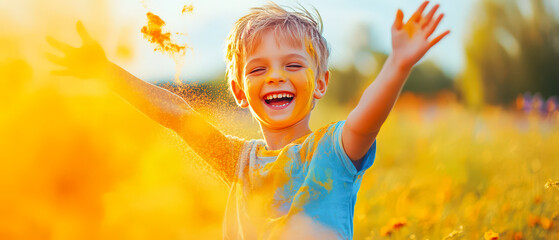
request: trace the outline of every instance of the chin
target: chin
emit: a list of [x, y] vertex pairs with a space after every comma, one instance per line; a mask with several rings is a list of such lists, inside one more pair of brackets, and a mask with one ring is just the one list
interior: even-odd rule
[[295, 111], [298, 110], [302, 110], [300, 106], [297, 105], [301, 103], [298, 103], [294, 98], [293, 101], [289, 101], [289, 103], [284, 107], [280, 109], [269, 106], [269, 103], [262, 101], [261, 110], [262, 110], [261, 114], [256, 114], [253, 110], [253, 113], [262, 126], [272, 129], [283, 129], [294, 125], [302, 121], [308, 114], [310, 110], [300, 117], [302, 111]]
[[297, 122], [287, 118], [274, 118], [266, 117], [268, 118], [264, 121], [260, 121], [260, 123], [268, 128], [275, 129], [282, 129], [293, 125]]
[[263, 124], [267, 127], [273, 129], [282, 129], [295, 125], [299, 123], [304, 119], [305, 119], [305, 116], [293, 116], [291, 111], [289, 114], [285, 114], [273, 116], [266, 116], [266, 121], [260, 122]]

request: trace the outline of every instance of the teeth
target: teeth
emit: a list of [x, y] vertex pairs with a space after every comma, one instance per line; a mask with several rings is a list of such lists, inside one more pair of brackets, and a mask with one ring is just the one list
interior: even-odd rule
[[280, 98], [286, 98], [290, 97], [290, 98], [294, 97], [294, 95], [290, 93], [282, 93], [278, 94], [271, 94], [267, 95], [265, 99], [268, 100]]

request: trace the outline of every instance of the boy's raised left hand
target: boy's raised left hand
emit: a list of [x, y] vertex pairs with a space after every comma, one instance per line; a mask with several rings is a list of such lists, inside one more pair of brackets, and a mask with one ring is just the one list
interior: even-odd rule
[[436, 37], [431, 39], [431, 36], [438, 26], [444, 15], [445, 14], [440, 14], [435, 17], [439, 4], [435, 5], [426, 15], [422, 15], [429, 2], [425, 1], [405, 24], [403, 22], [403, 12], [399, 9], [397, 13], [395, 21], [392, 28], [392, 56], [394, 61], [402, 68], [411, 68], [423, 57], [430, 48], [436, 44], [450, 32], [449, 29]]

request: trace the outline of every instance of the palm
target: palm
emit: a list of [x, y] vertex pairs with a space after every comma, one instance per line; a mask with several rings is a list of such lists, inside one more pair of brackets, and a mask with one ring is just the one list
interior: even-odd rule
[[428, 3], [426, 0], [418, 9], [405, 25], [403, 22], [403, 14], [401, 10], [398, 11], [392, 30], [392, 48], [394, 58], [401, 62], [402, 66], [411, 67], [416, 63], [425, 55], [428, 50], [443, 38], [450, 32], [448, 30], [431, 40], [428, 40], [436, 29], [444, 14], [440, 14], [435, 19], [434, 16], [439, 6], [440, 5], [435, 5], [430, 12], [423, 16], [423, 12]]
[[85, 29], [82, 23], [78, 21], [77, 26], [77, 30], [82, 40], [82, 46], [77, 48], [50, 37], [47, 38], [47, 42], [52, 46], [64, 53], [64, 57], [60, 57], [52, 54], [48, 54], [47, 58], [54, 63], [66, 68], [64, 70], [54, 70], [52, 74], [64, 76], [73, 76], [81, 78], [87, 78], [102, 77], [105, 73], [108, 65], [108, 61], [102, 48], [98, 42], [91, 38]]

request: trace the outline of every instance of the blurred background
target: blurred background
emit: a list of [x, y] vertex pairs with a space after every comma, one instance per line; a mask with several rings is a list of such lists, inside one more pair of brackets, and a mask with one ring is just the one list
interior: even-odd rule
[[[105, 81], [52, 76], [49, 72], [59, 68], [45, 59], [46, 52], [58, 53], [44, 41], [47, 35], [79, 47], [80, 41], [74, 25], [81, 19], [92, 36], [101, 43], [109, 59], [143, 80], [165, 87], [181, 96], [225, 133], [246, 138], [261, 138], [259, 128], [248, 111], [237, 108], [224, 80], [224, 40], [235, 21], [253, 7], [266, 4], [261, 0], [156, 1], [142, 0], [100, 1], [0, 1], [0, 73], [0, 137], [0, 239], [217, 239], [221, 237], [221, 223], [229, 190], [175, 133], [158, 125], [109, 90]], [[478, 239], [497, 234], [503, 239], [559, 239], [559, 73], [559, 0], [473, 0], [469, 1], [437, 1], [445, 15], [438, 32], [449, 29], [451, 34], [430, 51], [414, 69], [399, 100], [379, 136], [376, 162], [364, 177], [355, 210], [355, 239]], [[325, 36], [332, 51], [330, 62], [331, 79], [328, 92], [312, 113], [311, 128], [315, 129], [331, 122], [345, 119], [357, 102], [362, 92], [375, 78], [390, 51], [390, 28], [398, 7], [409, 17], [421, 2], [414, 0], [380, 1], [277, 1], [278, 4], [295, 7], [316, 8], [322, 16]], [[146, 25], [148, 12], [158, 15], [175, 42], [189, 46], [183, 58], [177, 59], [154, 50], [154, 46], [142, 37], [141, 28]], [[194, 7], [192, 12], [181, 13], [185, 5]], [[177, 72], [181, 83], [173, 79]]]

